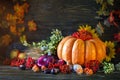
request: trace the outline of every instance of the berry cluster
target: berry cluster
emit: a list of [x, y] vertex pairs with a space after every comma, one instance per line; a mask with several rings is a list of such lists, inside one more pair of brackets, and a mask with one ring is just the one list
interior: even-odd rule
[[90, 32], [83, 30], [82, 30], [78, 32], [75, 32], [71, 35], [74, 37], [79, 39], [86, 40], [92, 39], [92, 34]]
[[89, 62], [85, 64], [85, 67], [93, 70], [94, 73], [98, 71], [100, 64], [101, 63], [97, 60], [90, 60]]
[[31, 57], [26, 58], [28, 59], [22, 59], [16, 58], [12, 59], [10, 65], [15, 67], [19, 67], [21, 65], [25, 65], [27, 69], [31, 69], [35, 63], [35, 59], [34, 61]]
[[15, 58], [14, 57], [11, 61], [10, 65], [13, 66], [17, 66], [21, 65], [25, 63], [25, 60], [23, 59]]

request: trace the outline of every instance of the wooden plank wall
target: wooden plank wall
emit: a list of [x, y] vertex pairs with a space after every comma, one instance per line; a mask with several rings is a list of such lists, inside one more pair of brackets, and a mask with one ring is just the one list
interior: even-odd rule
[[97, 22], [97, 20], [95, 18], [96, 14], [97, 6], [94, 0], [29, 0], [30, 6], [29, 12], [26, 16], [26, 20], [33, 19], [35, 20], [38, 26], [38, 28], [37, 32], [32, 32], [27, 35], [30, 36], [34, 34], [34, 37], [28, 37], [30, 41], [46, 39], [48, 37], [49, 37], [51, 31], [56, 28], [62, 31], [62, 32], [64, 36], [72, 34], [73, 32], [77, 30], [79, 25], [84, 25], [88, 24], [94, 27], [96, 26]]
[[[50, 35], [51, 30], [56, 28], [60, 30], [61, 30], [64, 36], [72, 34], [73, 32], [77, 30], [79, 25], [85, 25], [87, 24], [93, 26], [91, 27], [96, 27], [98, 21], [95, 17], [97, 16], [96, 11], [97, 11], [99, 7], [96, 3], [95, 0], [29, 0], [30, 7], [29, 12], [26, 16], [26, 20], [33, 19], [34, 19], [37, 24], [38, 28], [39, 29], [35, 32], [32, 32], [27, 34], [28, 36], [28, 40], [31, 41], [40, 41], [40, 40], [48, 38]], [[101, 38], [101, 39], [106, 40], [111, 40], [113, 38], [113, 34], [116, 30], [115, 31], [114, 27], [107, 27], [103, 30], [105, 30], [105, 32]], [[34, 35], [34, 37], [29, 37], [32, 35]]]

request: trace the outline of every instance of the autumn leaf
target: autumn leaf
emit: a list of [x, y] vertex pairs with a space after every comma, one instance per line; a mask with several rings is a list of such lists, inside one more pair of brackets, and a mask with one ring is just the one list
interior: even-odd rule
[[108, 4], [113, 6], [114, 0], [107, 0], [107, 2]]
[[17, 32], [16, 25], [11, 25], [10, 28], [10, 32], [15, 35], [17, 35]]
[[22, 6], [22, 7], [26, 13], [28, 12], [29, 4], [28, 3], [24, 3]]
[[15, 11], [14, 15], [17, 16], [17, 19], [20, 24], [21, 20], [22, 22], [25, 14], [25, 11], [23, 7], [17, 3], [18, 4], [14, 5], [14, 11]]
[[18, 2], [15, 6], [14, 4], [14, 11], [17, 12], [24, 12], [24, 10], [22, 6], [21, 5], [20, 6]]
[[98, 26], [95, 28], [98, 34], [102, 36], [103, 32], [104, 34], [104, 29], [101, 23], [100, 22], [96, 25]]
[[25, 31], [25, 27], [23, 26], [24, 27], [19, 27], [17, 33], [18, 31], [18, 36], [21, 36], [24, 31]]
[[26, 35], [22, 35], [21, 37], [20, 35], [20, 42], [23, 43], [27, 40], [26, 37]]
[[114, 34], [114, 39], [119, 42], [120, 42], [120, 32], [116, 33], [118, 34]]
[[22, 32], [21, 33], [25, 31], [25, 27], [23, 26], [18, 28], [18, 32]]
[[13, 25], [17, 23], [16, 22], [17, 17], [16, 16], [9, 13], [6, 15], [6, 20], [7, 20], [9, 24]]
[[12, 40], [11, 36], [8, 34], [5, 35], [0, 38], [0, 43], [1, 41], [0, 46], [8, 46]]
[[28, 27], [29, 31], [36, 31], [37, 30], [37, 26], [35, 22], [32, 20], [30, 21], [28, 21]]

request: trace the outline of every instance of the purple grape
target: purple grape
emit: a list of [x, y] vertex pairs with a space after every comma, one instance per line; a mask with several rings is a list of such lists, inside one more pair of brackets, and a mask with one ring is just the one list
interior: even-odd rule
[[44, 71], [45, 74], [50, 74], [51, 72], [51, 70], [49, 69], [47, 69], [45, 70]]
[[56, 68], [52, 68], [54, 69], [51, 69], [51, 74], [57, 74], [59, 71], [60, 70]]
[[24, 70], [26, 69], [26, 66], [25, 65], [21, 65], [20, 64], [19, 69]]

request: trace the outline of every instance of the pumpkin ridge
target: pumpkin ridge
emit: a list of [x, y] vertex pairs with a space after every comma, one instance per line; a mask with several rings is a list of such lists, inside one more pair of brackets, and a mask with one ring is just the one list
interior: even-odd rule
[[86, 51], [85, 55], [86, 53], [85, 60], [86, 58], [85, 63], [85, 64], [91, 60], [95, 60], [96, 58], [96, 52], [94, 44], [92, 43], [88, 40], [87, 42], [86, 40]]
[[72, 57], [71, 59], [72, 53], [72, 48], [74, 44], [74, 43], [76, 40], [76, 38], [69, 38], [64, 44], [62, 51], [62, 57], [68, 64], [72, 64]]
[[97, 48], [96, 44], [92, 41], [90, 39], [90, 41], [95, 47], [96, 59], [94, 60], [97, 60], [98, 52], [97, 53]]
[[84, 57], [84, 63], [85, 65], [86, 57], [86, 41], [84, 41], [85, 46], [84, 47], [85, 52], [83, 53], [85, 54]]
[[85, 45], [83, 40], [79, 39], [77, 39], [74, 43], [72, 50], [72, 63], [74, 64], [78, 64], [83, 65], [84, 63], [84, 54], [85, 56], [84, 51], [85, 53], [84, 47]]
[[59, 59], [62, 59], [62, 50], [65, 42], [70, 38], [72, 38], [72, 36], [68, 36], [64, 38], [63, 38], [59, 44], [58, 43], [57, 51], [57, 55]]
[[105, 45], [104, 47], [103, 43], [100, 43], [99, 39], [94, 39], [90, 41], [95, 44], [96, 50], [97, 51], [96, 55], [97, 53], [96, 58], [97, 56], [96, 60], [100, 61], [98, 62], [102, 62], [102, 61], [105, 57], [106, 52], [104, 51]]

